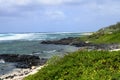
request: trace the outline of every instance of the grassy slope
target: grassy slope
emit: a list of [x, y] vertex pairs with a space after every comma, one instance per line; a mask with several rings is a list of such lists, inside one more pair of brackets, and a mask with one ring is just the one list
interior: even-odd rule
[[114, 33], [112, 34], [107, 34], [102, 36], [95, 40], [96, 43], [120, 43], [120, 33]]
[[112, 43], [120, 43], [120, 23], [117, 23], [117, 24], [109, 26], [110, 27], [103, 28], [99, 30], [92, 35], [86, 37], [80, 38], [85, 41], [90, 41], [90, 42], [99, 44], [100, 43], [109, 43], [107, 44]]
[[85, 41], [90, 41], [90, 42], [99, 44], [102, 43], [108, 43], [106, 44], [113, 43], [120, 43], [120, 32], [114, 32], [116, 33], [108, 34], [102, 34], [96, 33], [90, 36], [88, 36], [81, 39]]
[[50, 61], [49, 65], [40, 70], [37, 74], [29, 76], [23, 80], [113, 80], [119, 80], [120, 78], [120, 52], [115, 52], [99, 51], [101, 52], [95, 51], [89, 51], [91, 52], [85, 51], [78, 51], [80, 52], [75, 52], [68, 55], [66, 55], [62, 58], [56, 58], [52, 59], [52, 62]]

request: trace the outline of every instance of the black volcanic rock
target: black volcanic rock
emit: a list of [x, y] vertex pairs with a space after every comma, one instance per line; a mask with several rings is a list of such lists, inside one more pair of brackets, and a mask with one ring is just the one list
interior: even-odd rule
[[103, 50], [107, 50], [116, 49], [120, 47], [120, 44], [96, 44], [88, 42], [82, 41], [78, 38], [68, 37], [70, 38], [62, 38], [64, 39], [49, 41], [51, 40], [46, 41], [42, 41], [41, 44], [50, 44], [63, 45], [70, 45], [78, 47], [87, 47], [91, 49], [98, 50], [99, 49]]
[[72, 42], [71, 45], [78, 47], [91, 46], [95, 46], [95, 44], [89, 43], [87, 43], [83, 41], [79, 41], [75, 42]]
[[77, 40], [77, 38], [69, 37], [67, 38], [62, 38], [64, 39], [50, 41], [51, 40], [46, 41], [42, 41], [41, 44], [57, 44], [64, 45], [68, 45]]
[[51, 40], [46, 41], [42, 41], [41, 44], [54, 44], [59, 45], [57, 44], [64, 45], [70, 45], [78, 47], [90, 46], [94, 46], [96, 45], [91, 43], [87, 43], [84, 41], [79, 40], [79, 38], [68, 37], [70, 38], [62, 38], [64, 39], [49, 41]]
[[26, 55], [12, 54], [0, 54], [0, 59], [2, 59], [6, 62], [13, 62], [17, 63], [16, 67], [21, 68], [30, 68], [31, 66], [35, 66], [43, 64], [46, 64], [44, 63], [48, 60], [46, 59], [40, 59], [39, 56], [30, 55]]

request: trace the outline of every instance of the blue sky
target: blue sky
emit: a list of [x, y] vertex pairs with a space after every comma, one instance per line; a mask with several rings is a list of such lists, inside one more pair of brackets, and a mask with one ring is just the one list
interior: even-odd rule
[[120, 21], [120, 0], [0, 0], [0, 32], [86, 32], [95, 31], [103, 27], [110, 26], [108, 25], [114, 24]]

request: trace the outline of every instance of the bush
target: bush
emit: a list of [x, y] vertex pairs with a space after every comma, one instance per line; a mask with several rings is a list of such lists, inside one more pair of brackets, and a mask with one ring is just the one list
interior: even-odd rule
[[[24, 80], [119, 80], [120, 78], [120, 52], [116, 52], [100, 51], [80, 51], [72, 53], [71, 53], [67, 55], [66, 55], [62, 58], [58, 58], [61, 60], [57, 60], [54, 65], [52, 64], [47, 64], [49, 65], [43, 68], [37, 73], [33, 75], [31, 75], [25, 78]], [[54, 63], [54, 58], [53, 61]]]

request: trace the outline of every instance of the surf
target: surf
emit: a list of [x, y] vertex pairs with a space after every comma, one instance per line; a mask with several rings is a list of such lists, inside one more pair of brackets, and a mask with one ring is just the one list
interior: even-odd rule
[[63, 32], [65, 33], [61, 32], [63, 33], [58, 32], [60, 33], [57, 32], [55, 33], [1, 33], [0, 36], [0, 41], [6, 41], [19, 40], [26, 40], [27, 42], [27, 40], [31, 41], [38, 40], [53, 40], [65, 38], [70, 37], [77, 37], [82, 35], [82, 33], [69, 33], [65, 32], [67, 33]]
[[2, 64], [6, 62], [2, 59], [0, 59], [0, 64]]

